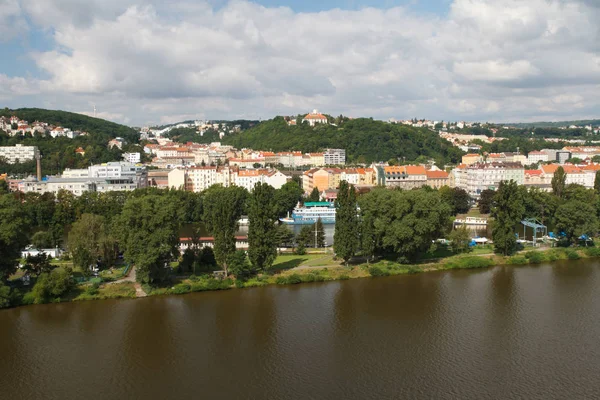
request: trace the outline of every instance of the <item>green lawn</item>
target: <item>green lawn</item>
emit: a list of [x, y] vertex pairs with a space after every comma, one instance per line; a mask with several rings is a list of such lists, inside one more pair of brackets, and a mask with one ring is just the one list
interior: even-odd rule
[[308, 254], [302, 255], [288, 254], [284, 254], [277, 257], [273, 265], [272, 270], [284, 270], [291, 269], [297, 267], [301, 265], [316, 266], [325, 265], [330, 265], [332, 257], [331, 255], [321, 254]]

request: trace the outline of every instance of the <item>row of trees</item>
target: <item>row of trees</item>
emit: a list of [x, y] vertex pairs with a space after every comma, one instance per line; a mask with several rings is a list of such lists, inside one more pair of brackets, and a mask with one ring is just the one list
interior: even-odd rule
[[536, 188], [527, 188], [523, 186], [519, 186], [513, 181], [500, 183], [498, 190], [493, 196], [489, 193], [483, 193], [480, 202], [480, 209], [490, 209], [494, 219], [492, 227], [494, 245], [497, 252], [506, 255], [513, 254], [517, 247], [517, 238], [515, 232], [523, 218], [536, 218], [559, 234], [569, 244], [573, 243], [583, 235], [594, 236], [599, 228], [600, 206], [600, 171], [596, 174], [595, 189], [589, 189], [577, 184], [566, 184], [566, 175], [563, 168], [559, 167], [556, 171], [552, 180], [552, 192], [546, 192]]

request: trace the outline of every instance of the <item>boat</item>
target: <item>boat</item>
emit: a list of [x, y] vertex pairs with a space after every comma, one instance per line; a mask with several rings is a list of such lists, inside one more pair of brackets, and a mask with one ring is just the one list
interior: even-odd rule
[[302, 225], [315, 224], [320, 217], [323, 224], [335, 224], [336, 209], [334, 203], [324, 202], [307, 202], [302, 206], [298, 205], [293, 211], [291, 215], [285, 218], [280, 218], [280, 221], [285, 224], [294, 225]]

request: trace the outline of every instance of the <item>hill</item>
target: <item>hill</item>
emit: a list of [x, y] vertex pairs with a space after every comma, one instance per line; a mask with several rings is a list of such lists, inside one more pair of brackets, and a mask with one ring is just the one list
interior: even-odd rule
[[503, 126], [508, 126], [518, 128], [551, 128], [568, 127], [573, 125], [578, 126], [584, 126], [589, 125], [596, 126], [600, 126], [600, 119], [595, 119], [591, 120], [580, 120], [568, 121], [546, 122], [541, 122], [519, 123], [513, 123], [499, 124]]
[[295, 126], [289, 126], [282, 116], [266, 121], [239, 134], [225, 137], [223, 142], [242, 148], [246, 147], [260, 150], [281, 151], [297, 150], [304, 152], [317, 152], [327, 148], [342, 148], [346, 149], [348, 163], [357, 163], [394, 160], [403, 158], [407, 161], [413, 161], [421, 156], [435, 159], [439, 165], [459, 162], [463, 152], [428, 129], [392, 124], [365, 118], [355, 119], [342, 119], [338, 126], [330, 125], [318, 125], [313, 128], [306, 124]]
[[116, 137], [121, 137], [125, 139], [130, 143], [134, 143], [138, 141], [139, 135], [135, 130], [129, 127], [109, 121], [80, 114], [58, 110], [52, 110], [33, 108], [10, 109], [9, 108], [0, 109], [0, 116], [10, 117], [14, 115], [31, 123], [35, 121], [46, 122], [50, 124], [63, 126], [75, 131], [85, 131], [93, 135], [101, 135], [105, 137], [107, 141]]
[[[139, 152], [143, 154], [143, 149], [138, 145], [139, 135], [134, 129], [112, 122], [75, 113], [60, 111], [30, 108], [11, 110], [6, 108], [0, 110], [0, 115], [9, 117], [14, 115], [29, 122], [39, 121], [61, 126], [76, 130], [88, 132], [87, 136], [79, 136], [73, 139], [62, 137], [54, 138], [37, 134], [11, 136], [0, 130], [0, 146], [12, 146], [19, 144], [38, 147], [42, 155], [42, 174], [59, 174], [66, 168], [85, 168], [92, 164], [122, 160], [122, 153], [126, 151]], [[0, 160], [0, 173], [7, 173], [11, 175], [22, 175], [35, 174], [35, 160], [18, 164], [8, 164]], [[129, 143], [121, 149], [116, 148], [108, 149], [108, 141], [116, 137], [122, 137]], [[85, 155], [80, 155], [75, 152], [79, 147], [85, 151]]]

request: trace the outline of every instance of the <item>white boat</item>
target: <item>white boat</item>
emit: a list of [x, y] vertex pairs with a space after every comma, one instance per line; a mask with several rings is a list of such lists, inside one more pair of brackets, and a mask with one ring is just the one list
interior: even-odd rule
[[281, 218], [280, 221], [285, 224], [295, 225], [314, 224], [320, 218], [323, 224], [334, 224], [335, 222], [336, 211], [334, 203], [322, 202], [308, 202], [301, 206], [297, 206], [293, 211], [291, 215], [286, 218]]

